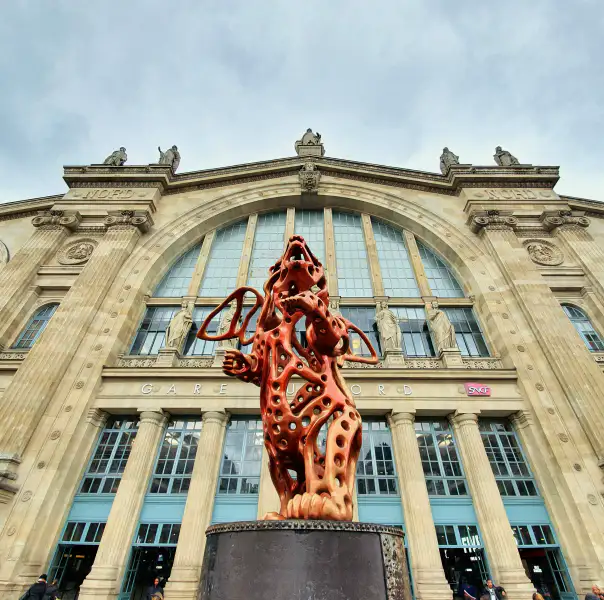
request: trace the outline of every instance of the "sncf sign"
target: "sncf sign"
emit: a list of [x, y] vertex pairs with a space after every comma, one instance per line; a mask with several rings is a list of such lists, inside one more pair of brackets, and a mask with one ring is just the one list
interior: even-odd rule
[[464, 385], [466, 392], [468, 396], [491, 396], [491, 388], [485, 385], [477, 383], [465, 383]]

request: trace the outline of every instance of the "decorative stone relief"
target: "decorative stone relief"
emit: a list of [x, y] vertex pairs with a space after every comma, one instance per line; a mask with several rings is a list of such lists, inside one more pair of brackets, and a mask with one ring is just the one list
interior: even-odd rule
[[64, 227], [74, 232], [78, 228], [81, 221], [81, 216], [79, 212], [75, 211], [70, 211], [50, 210], [48, 211], [38, 211], [38, 215], [32, 219], [32, 225], [37, 228], [42, 228], [59, 229]]
[[348, 361], [344, 361], [343, 368], [352, 368], [356, 369], [361, 368], [383, 368], [384, 366], [383, 362], [379, 361], [375, 365], [367, 363], [360, 363]]
[[563, 433], [559, 433], [561, 434], [558, 434], [558, 438], [559, 438], [561, 442], [565, 443], [569, 441], [569, 439], [567, 435]]
[[558, 247], [551, 243], [543, 240], [525, 240], [524, 245], [532, 261], [537, 264], [547, 266], [554, 266], [562, 264], [564, 260], [564, 256], [562, 252]]
[[496, 358], [462, 358], [462, 362], [465, 368], [468, 369], [486, 370], [495, 369], [503, 369], [503, 364], [501, 360]]
[[21, 501], [23, 502], [26, 502], [30, 500], [33, 496], [33, 492], [30, 490], [26, 491], [25, 491], [21, 497]]
[[433, 358], [405, 358], [405, 367], [413, 369], [438, 369], [443, 367], [442, 363], [439, 359]]
[[514, 216], [502, 214], [500, 210], [487, 210], [489, 211], [476, 212], [471, 215], [469, 219], [468, 224], [473, 233], [480, 233], [483, 229], [490, 230], [514, 230], [518, 224], [518, 219]]
[[59, 438], [61, 434], [62, 433], [58, 430], [54, 430], [50, 435], [50, 439], [53, 440], [55, 440]]
[[545, 211], [540, 218], [542, 224], [547, 231], [551, 231], [559, 227], [587, 228], [590, 224], [589, 218], [582, 216], [573, 215], [571, 210], [562, 210], [560, 211]]
[[122, 211], [113, 211], [105, 218], [104, 223], [107, 228], [128, 229], [133, 227], [138, 229], [142, 233], [146, 233], [153, 225], [153, 221], [149, 212], [147, 211], [136, 211], [124, 210]]
[[321, 141], [321, 134], [319, 133], [314, 134], [309, 127], [300, 140], [295, 141], [295, 150], [298, 156], [323, 156], [325, 153], [324, 145]]
[[153, 367], [156, 361], [156, 357], [147, 358], [143, 358], [136, 356], [119, 356], [116, 366], [122, 368], [148, 368]]
[[313, 161], [307, 160], [302, 168], [299, 172], [299, 179], [302, 192], [311, 193], [318, 193], [319, 185], [321, 174]]
[[183, 368], [211, 368], [213, 361], [213, 357], [201, 357], [199, 358], [181, 358], [176, 361], [176, 366]]
[[59, 251], [57, 258], [60, 265], [77, 265], [86, 263], [92, 254], [96, 246], [96, 241], [87, 239], [82, 239], [70, 244]]

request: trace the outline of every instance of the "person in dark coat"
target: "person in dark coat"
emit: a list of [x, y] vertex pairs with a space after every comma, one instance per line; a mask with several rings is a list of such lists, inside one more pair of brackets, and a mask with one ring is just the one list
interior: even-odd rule
[[32, 585], [25, 593], [20, 600], [43, 600], [47, 589], [47, 574], [42, 574], [39, 578], [37, 582]]
[[51, 584], [47, 586], [46, 591], [44, 596], [44, 600], [56, 600], [59, 598], [58, 589], [59, 591], [58, 580], [54, 579]]
[[163, 598], [164, 592], [163, 588], [160, 583], [160, 580], [157, 576], [154, 580], [153, 585], [149, 586], [146, 593], [145, 600], [154, 600], [154, 596], [157, 597]]
[[488, 578], [486, 585], [481, 594], [481, 598], [484, 597], [488, 598], [488, 600], [504, 600], [506, 596], [506, 593], [504, 588], [500, 586], [495, 586], [492, 580]]

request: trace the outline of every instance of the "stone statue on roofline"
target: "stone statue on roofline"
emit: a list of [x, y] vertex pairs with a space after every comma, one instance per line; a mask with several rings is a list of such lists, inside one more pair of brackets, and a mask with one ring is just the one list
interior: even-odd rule
[[507, 150], [503, 150], [501, 146], [497, 146], [495, 150], [494, 159], [497, 165], [504, 167], [508, 167], [512, 166], [519, 165], [519, 160], [508, 151]]
[[321, 134], [319, 133], [314, 134], [312, 130], [309, 127], [303, 135], [301, 139], [295, 142], [295, 149], [298, 156], [323, 156], [325, 152], [323, 144], [321, 141]]
[[451, 165], [459, 165], [459, 157], [449, 150], [448, 147], [444, 147], [443, 152], [440, 158], [440, 169], [443, 175], [446, 175]]
[[103, 164], [110, 166], [123, 166], [127, 160], [126, 147], [121, 147], [115, 151], [104, 160]]
[[174, 145], [164, 152], [161, 149], [158, 145], [158, 149], [160, 153], [160, 157], [158, 163], [164, 165], [170, 165], [175, 173], [179, 165], [181, 157], [179, 153], [176, 145]]

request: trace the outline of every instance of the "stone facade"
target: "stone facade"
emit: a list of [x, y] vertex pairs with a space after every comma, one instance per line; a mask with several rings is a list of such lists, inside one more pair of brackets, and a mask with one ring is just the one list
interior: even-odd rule
[[[583, 594], [595, 583], [604, 583], [604, 354], [589, 351], [560, 304], [578, 308], [588, 315], [595, 331], [604, 333], [604, 204], [560, 196], [553, 190], [558, 179], [557, 167], [451, 165], [443, 175], [327, 158], [318, 153], [310, 160], [302, 156], [221, 169], [176, 174], [165, 165], [111, 167], [102, 165], [65, 167], [66, 194], [0, 206], [0, 236], [8, 261], [0, 260], [0, 590], [4, 598], [18, 598], [27, 584], [49, 568], [84, 473], [107, 418], [117, 415], [139, 415], [138, 430], [91, 569], [81, 588], [82, 597], [116, 598], [123, 586], [132, 540], [167, 423], [181, 415], [197, 415], [203, 422], [166, 597], [195, 599], [204, 545], [203, 532], [211, 521], [228, 415], [258, 415], [258, 397], [254, 387], [224, 377], [214, 356], [185, 357], [181, 348], [153, 355], [132, 356], [128, 353], [146, 308], [162, 304], [152, 293], [177, 259], [203, 240], [187, 289], [173, 303], [199, 303], [198, 290], [210, 263], [212, 243], [223, 227], [247, 217], [236, 283], [245, 286], [262, 214], [285, 210], [285, 236], [295, 232], [295, 212], [302, 209], [323, 213], [326, 272], [334, 306], [432, 306], [473, 308], [492, 354], [488, 357], [464, 356], [459, 349], [446, 349], [434, 356], [409, 356], [401, 350], [387, 353], [376, 369], [347, 365], [346, 378], [362, 414], [389, 421], [416, 596], [421, 599], [450, 597], [415, 435], [414, 421], [426, 416], [449, 420], [456, 439], [492, 576], [508, 589], [510, 600], [530, 597], [532, 586], [517, 550], [506, 510], [481, 439], [479, 418], [507, 419], [512, 424], [536, 480], [575, 592]], [[347, 295], [337, 270], [336, 211], [358, 212], [366, 247], [371, 295], [356, 300]], [[404, 237], [419, 293], [407, 299], [389, 297], [374, 235], [373, 218], [404, 229]], [[420, 255], [424, 244], [446, 260], [463, 289], [463, 297], [448, 302], [431, 291]], [[31, 349], [15, 343], [37, 309], [51, 303], [60, 305]], [[265, 465], [260, 474], [258, 515], [275, 508], [276, 497]], [[469, 381], [491, 389], [491, 396], [468, 394]]]

